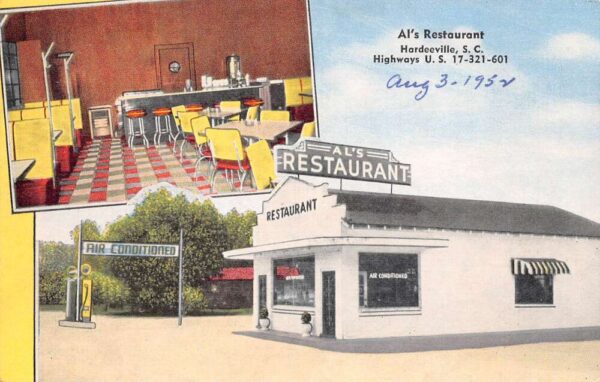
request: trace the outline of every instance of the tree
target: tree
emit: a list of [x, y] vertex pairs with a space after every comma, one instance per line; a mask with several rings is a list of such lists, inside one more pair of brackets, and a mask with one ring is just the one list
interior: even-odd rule
[[[84, 232], [83, 239], [87, 241], [99, 241], [104, 239], [98, 223], [89, 219], [83, 220], [83, 228]], [[91, 265], [93, 270], [104, 271], [106, 267], [107, 259], [103, 256], [88, 256], [82, 261]], [[74, 246], [74, 252], [72, 264], [77, 265], [77, 257], [79, 250], [79, 237], [80, 225], [78, 225], [71, 230], [70, 235], [73, 240]]]
[[256, 224], [257, 221], [256, 212], [252, 211], [248, 211], [242, 214], [240, 214], [235, 208], [227, 213], [224, 218], [227, 229], [228, 239], [230, 246], [227, 250], [252, 246], [252, 229]]
[[[232, 246], [228, 241], [228, 230], [223, 217], [210, 201], [200, 202], [189, 202], [183, 195], [172, 196], [164, 189], [147, 196], [145, 200], [137, 206], [132, 214], [119, 219], [108, 226], [105, 233], [106, 241], [116, 241], [150, 243], [165, 243], [178, 244], [180, 227], [184, 230], [184, 243], [185, 285], [194, 288], [200, 287], [202, 279], [220, 272], [223, 262], [222, 252]], [[130, 301], [134, 309], [155, 312], [175, 311], [177, 306], [178, 270], [178, 258], [160, 258], [120, 257], [110, 258], [109, 266], [112, 273], [126, 283], [130, 290]]]

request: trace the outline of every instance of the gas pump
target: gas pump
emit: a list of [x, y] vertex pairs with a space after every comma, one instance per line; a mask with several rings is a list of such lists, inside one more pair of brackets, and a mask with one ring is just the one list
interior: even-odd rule
[[95, 323], [91, 321], [92, 315], [92, 298], [93, 284], [92, 280], [88, 277], [91, 273], [92, 269], [89, 264], [82, 264], [80, 270], [80, 274], [86, 277], [81, 282], [81, 302], [79, 308], [77, 305], [78, 301], [77, 296], [77, 270], [74, 266], [69, 268], [67, 282], [66, 316], [64, 320], [59, 321], [59, 326], [88, 328], [95, 329]]

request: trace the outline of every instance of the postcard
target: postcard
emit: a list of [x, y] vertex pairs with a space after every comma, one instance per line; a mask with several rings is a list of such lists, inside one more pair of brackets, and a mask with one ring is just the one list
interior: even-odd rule
[[490, 2], [287, 0], [277, 2], [228, 0], [85, 1], [75, 0], [0, 0], [2, 109], [0, 155], [0, 381], [329, 381], [600, 380], [600, 277], [600, 207], [596, 185], [600, 183], [600, 6], [597, 1]]

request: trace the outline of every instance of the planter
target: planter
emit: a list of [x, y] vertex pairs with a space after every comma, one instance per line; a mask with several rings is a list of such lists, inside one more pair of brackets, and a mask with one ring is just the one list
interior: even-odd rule
[[303, 323], [302, 326], [302, 337], [310, 337], [313, 327], [311, 323]]
[[260, 318], [259, 320], [260, 330], [269, 330], [270, 324], [270, 319], [268, 318]]

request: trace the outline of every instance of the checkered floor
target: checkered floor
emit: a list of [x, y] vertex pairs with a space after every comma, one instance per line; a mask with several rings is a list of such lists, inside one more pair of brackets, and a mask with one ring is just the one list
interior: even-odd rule
[[[129, 148], [125, 142], [119, 139], [107, 139], [91, 141], [82, 148], [76, 164], [71, 174], [59, 181], [59, 204], [80, 204], [98, 202], [124, 202], [131, 198], [144, 187], [162, 182], [166, 182], [179, 187], [197, 191], [209, 195], [211, 191], [208, 181], [208, 161], [202, 161], [198, 171], [198, 177], [194, 178], [196, 153], [190, 145], [185, 151], [185, 158], [181, 158], [178, 149], [175, 155], [171, 145], [152, 146], [148, 148], [142, 147]], [[224, 176], [218, 176], [213, 193], [231, 192]], [[243, 192], [253, 191], [249, 175], [244, 182]]]

